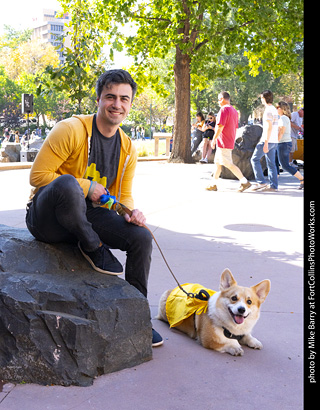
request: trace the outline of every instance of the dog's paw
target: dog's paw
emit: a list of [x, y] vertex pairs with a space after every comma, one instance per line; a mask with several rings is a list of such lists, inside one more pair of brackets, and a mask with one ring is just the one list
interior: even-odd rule
[[251, 336], [252, 335], [246, 335], [241, 342], [249, 347], [255, 349], [259, 349], [260, 351], [263, 347], [262, 343], [257, 339]]
[[244, 352], [240, 345], [238, 347], [230, 346], [229, 345], [226, 349], [225, 347], [225, 352], [226, 352], [234, 356], [241, 356], [245, 353]]

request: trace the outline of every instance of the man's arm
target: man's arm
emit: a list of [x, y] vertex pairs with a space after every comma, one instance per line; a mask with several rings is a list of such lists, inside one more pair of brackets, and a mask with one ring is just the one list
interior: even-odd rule
[[267, 119], [269, 120], [266, 121], [267, 135], [264, 144], [263, 151], [264, 153], [268, 153], [269, 149], [268, 148], [268, 142], [271, 136], [272, 128], [272, 120]]
[[30, 171], [30, 184], [37, 188], [47, 185], [63, 174], [69, 174], [74, 176], [78, 181], [84, 192], [84, 195], [87, 196], [90, 185], [90, 181], [86, 179], [82, 178], [84, 174], [87, 163], [87, 152], [79, 147], [76, 146], [76, 140], [72, 134], [70, 126], [60, 122], [53, 129], [45, 140], [41, 149], [37, 155]]
[[295, 129], [295, 130], [302, 131], [303, 131], [303, 127], [301, 125], [301, 127], [296, 124], [293, 122], [291, 122], [291, 127]]
[[224, 127], [225, 126], [221, 124], [217, 124], [219, 125], [216, 125], [215, 130], [215, 134], [212, 141], [211, 145], [212, 149], [214, 149], [216, 144], [216, 141], [222, 132]]

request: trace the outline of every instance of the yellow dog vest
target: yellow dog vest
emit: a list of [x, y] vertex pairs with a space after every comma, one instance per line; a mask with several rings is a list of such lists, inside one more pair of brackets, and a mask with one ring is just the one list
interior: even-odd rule
[[[192, 298], [188, 296], [177, 286], [170, 294], [167, 300], [166, 305], [166, 312], [167, 318], [171, 328], [179, 325], [184, 320], [190, 316], [194, 313], [198, 315], [207, 311], [208, 300], [200, 300], [196, 298]], [[206, 288], [199, 284], [191, 284], [187, 283], [182, 285], [184, 290], [189, 293], [197, 293], [202, 289], [208, 292], [211, 297], [216, 291]]]

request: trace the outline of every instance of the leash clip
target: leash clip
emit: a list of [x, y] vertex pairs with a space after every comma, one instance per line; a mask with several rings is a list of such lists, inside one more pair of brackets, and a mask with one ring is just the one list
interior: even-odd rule
[[201, 289], [197, 295], [195, 295], [195, 299], [196, 298], [203, 301], [208, 301], [210, 297], [210, 294], [206, 291], [207, 290]]

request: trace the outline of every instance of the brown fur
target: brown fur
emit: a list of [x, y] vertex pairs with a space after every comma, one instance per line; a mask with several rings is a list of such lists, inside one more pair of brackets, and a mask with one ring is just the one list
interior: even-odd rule
[[[262, 349], [262, 344], [258, 340], [251, 336], [251, 331], [259, 318], [260, 312], [260, 307], [269, 293], [271, 284], [269, 280], [265, 280], [250, 288], [238, 286], [232, 274], [229, 269], [225, 269], [221, 276], [220, 285], [220, 292], [215, 293], [209, 300], [207, 312], [200, 315], [193, 315], [186, 319], [176, 328], [185, 333], [190, 337], [196, 339], [206, 348], [215, 350], [221, 352], [226, 352], [232, 355], [243, 355], [243, 350], [240, 345], [240, 343], [255, 349]], [[157, 318], [167, 322], [166, 309], [166, 302], [168, 297], [172, 290], [167, 290], [161, 297], [159, 303], [159, 309]], [[239, 344], [238, 340], [225, 337], [223, 326], [234, 335], [243, 335]]]

